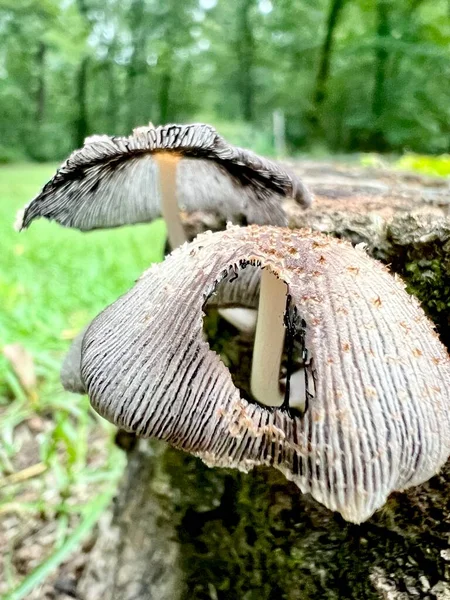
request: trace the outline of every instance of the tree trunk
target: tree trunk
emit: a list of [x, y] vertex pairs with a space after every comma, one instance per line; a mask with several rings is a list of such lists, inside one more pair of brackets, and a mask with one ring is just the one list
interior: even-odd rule
[[159, 115], [160, 123], [164, 124], [170, 121], [170, 90], [172, 82], [172, 58], [170, 55], [170, 50], [168, 50], [167, 54], [163, 59], [164, 71], [160, 79], [159, 98]]
[[78, 105], [78, 113], [75, 122], [75, 143], [77, 148], [81, 148], [89, 132], [87, 105], [87, 75], [89, 62], [89, 58], [85, 55], [82, 59], [77, 72], [76, 83], [76, 89], [77, 91], [76, 98]]
[[[87, 101], [87, 86], [88, 74], [89, 58], [86, 53], [82, 58], [76, 74], [76, 82], [75, 86], [76, 92], [76, 97], [75, 101], [78, 106], [78, 112], [75, 121], [75, 143], [77, 148], [81, 148], [84, 144], [84, 141], [89, 132]], [[77, 0], [77, 4], [79, 12], [83, 18], [87, 27], [90, 27], [88, 8], [86, 0]]]
[[37, 124], [40, 125], [43, 123], [45, 115], [46, 92], [45, 71], [45, 61], [47, 49], [45, 42], [41, 41], [38, 46], [38, 50], [36, 55], [37, 81], [36, 104], [36, 114], [35, 116]]
[[137, 87], [138, 79], [142, 71], [143, 55], [145, 44], [145, 32], [144, 15], [145, 7], [144, 0], [133, 0], [130, 8], [129, 23], [132, 40], [132, 53], [129, 64], [127, 68], [126, 104], [128, 107], [128, 124], [127, 128], [129, 132], [138, 125], [142, 125], [139, 113], [140, 109], [140, 105], [139, 101], [141, 96]]
[[375, 121], [375, 130], [372, 137], [373, 147], [380, 152], [386, 149], [386, 145], [380, 121], [385, 105], [385, 85], [389, 53], [386, 44], [390, 31], [389, 20], [388, 16], [389, 8], [388, 0], [377, 0], [377, 37], [375, 57], [375, 73], [372, 106], [372, 110]]
[[[120, 104], [117, 89], [118, 83], [115, 76], [115, 72], [114, 61], [112, 57], [108, 56], [106, 65], [105, 66], [105, 72], [108, 82], [107, 106], [108, 132], [111, 134], [117, 134], [119, 130], [121, 131], [119, 116], [119, 108]], [[108, 54], [113, 54], [111, 48]]]
[[326, 97], [326, 91], [330, 68], [335, 29], [342, 9], [346, 0], [332, 0], [328, 17], [326, 33], [323, 44], [320, 51], [319, 67], [313, 97], [313, 104], [316, 117], [318, 119], [317, 114]]
[[254, 4], [254, 0], [244, 0], [239, 4], [238, 11], [238, 20], [237, 27], [238, 39], [237, 44], [239, 77], [239, 84], [241, 99], [242, 111], [242, 115], [245, 121], [251, 122], [254, 117], [254, 81], [253, 77], [254, 59], [255, 51], [253, 33], [251, 23], [250, 12]]
[[[442, 600], [450, 599], [450, 461], [441, 473], [423, 485], [391, 496], [386, 506], [360, 527], [348, 523], [300, 491], [275, 469], [259, 468], [248, 474], [222, 469], [208, 469], [201, 461], [156, 442], [141, 441], [128, 453], [128, 465], [109, 526], [100, 528], [99, 536], [78, 589], [80, 599], [107, 598], [111, 600], [216, 600], [318, 600], [405, 600], [409, 599]], [[307, 226], [349, 239], [354, 243], [366, 242], [369, 252], [405, 276], [410, 290], [418, 294], [429, 314], [436, 320], [442, 338], [450, 345], [449, 309], [450, 266], [449, 183], [390, 173], [348, 169], [331, 164], [304, 163], [299, 169], [316, 193], [316, 207], [304, 212], [293, 206], [290, 211], [291, 226]], [[233, 375], [248, 379], [249, 349], [235, 338], [225, 347]]]
[[90, 563], [89, 571], [80, 587], [80, 596], [86, 600], [136, 599], [179, 600], [184, 587], [176, 528], [176, 516], [170, 481], [164, 465], [165, 448], [162, 444], [140, 441], [131, 452], [127, 470], [112, 515], [107, 515], [100, 525], [100, 535]]

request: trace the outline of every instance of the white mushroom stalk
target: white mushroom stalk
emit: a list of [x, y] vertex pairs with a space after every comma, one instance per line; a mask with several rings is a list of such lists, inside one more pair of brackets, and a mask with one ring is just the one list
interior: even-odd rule
[[161, 212], [166, 224], [167, 230], [167, 236], [172, 249], [176, 248], [186, 242], [187, 238], [181, 221], [179, 208], [177, 198], [177, 166], [181, 157], [178, 154], [169, 152], [159, 152], [154, 154], [154, 158], [159, 170], [159, 182], [161, 194]]
[[286, 283], [280, 279], [268, 268], [264, 268], [262, 272], [257, 322], [252, 362], [251, 381], [251, 392], [257, 401], [268, 406], [281, 406], [284, 400], [284, 395], [280, 393], [279, 381], [280, 367], [285, 335], [284, 316], [286, 305], [286, 298], [288, 289]]

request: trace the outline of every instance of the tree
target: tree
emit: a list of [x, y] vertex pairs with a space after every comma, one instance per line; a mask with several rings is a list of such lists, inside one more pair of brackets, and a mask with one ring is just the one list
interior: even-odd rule
[[127, 67], [127, 87], [126, 91], [127, 121], [127, 129], [130, 131], [139, 124], [141, 115], [139, 97], [140, 91], [137, 85], [141, 75], [145, 72], [146, 36], [147, 23], [145, 17], [145, 4], [144, 0], [133, 0], [129, 9], [129, 29], [131, 36], [131, 55]]
[[238, 4], [237, 13], [237, 48], [238, 66], [240, 77], [240, 90], [242, 110], [242, 115], [245, 121], [252, 121], [254, 117], [254, 99], [255, 95], [254, 80], [255, 43], [253, 35], [252, 26], [251, 12], [255, 4], [254, 0], [244, 0]]
[[[81, 59], [77, 70], [75, 88], [78, 107], [78, 113], [75, 122], [75, 142], [77, 147], [82, 147], [85, 139], [89, 133], [87, 88], [88, 82], [89, 61], [90, 62], [89, 56], [86, 53]], [[90, 26], [89, 15], [89, 9], [86, 0], [77, 0], [77, 5], [81, 16], [85, 22], [87, 30]]]
[[330, 6], [327, 22], [325, 37], [320, 52], [319, 65], [313, 97], [313, 109], [314, 113], [312, 116], [313, 122], [319, 123], [319, 113], [322, 105], [326, 98], [327, 85], [333, 48], [334, 33], [339, 19], [340, 14], [345, 4], [345, 0], [332, 0]]

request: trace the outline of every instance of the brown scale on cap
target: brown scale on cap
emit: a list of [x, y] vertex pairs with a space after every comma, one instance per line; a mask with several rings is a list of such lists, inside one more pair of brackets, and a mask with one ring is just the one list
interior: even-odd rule
[[[257, 465], [271, 465], [280, 470], [302, 490], [352, 522], [364, 521], [385, 502], [389, 494], [426, 481], [444, 464], [450, 454], [450, 359], [418, 304], [381, 265], [347, 243], [305, 231], [253, 226], [246, 228], [231, 227], [227, 231], [199, 236], [194, 242], [172, 253], [162, 264], [152, 266], [129, 292], [94, 319], [83, 338], [80, 381], [90, 396], [93, 407], [108, 420], [139, 435], [159, 438], [202, 458], [208, 465], [234, 467], [246, 471]], [[315, 393], [303, 417], [283, 408], [271, 409], [245, 400], [233, 383], [229, 370], [209, 347], [202, 334], [202, 307], [231, 269], [237, 272], [238, 291], [234, 290], [234, 301], [256, 307], [257, 296], [251, 288], [259, 283], [243, 265], [248, 264], [269, 268], [287, 285], [292, 305], [305, 324], [305, 345], [314, 358], [310, 369], [315, 381]], [[373, 306], [373, 298], [381, 298], [380, 306]]]
[[178, 214], [181, 209], [189, 213], [197, 211], [213, 212], [230, 221], [263, 224], [286, 225], [288, 220], [281, 202], [286, 198], [292, 198], [301, 206], [309, 206], [313, 198], [298, 177], [288, 172], [280, 165], [258, 156], [252, 152], [229, 144], [211, 127], [205, 124], [152, 126], [136, 128], [130, 137], [93, 136], [87, 139], [83, 148], [72, 153], [54, 176], [18, 216], [17, 227], [21, 229], [27, 228], [35, 218], [43, 217], [83, 231], [151, 221], [162, 214], [166, 220], [172, 247], [179, 245], [186, 239]]

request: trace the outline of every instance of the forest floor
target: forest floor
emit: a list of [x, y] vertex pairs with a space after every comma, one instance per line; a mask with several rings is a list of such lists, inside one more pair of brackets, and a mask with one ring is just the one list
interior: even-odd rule
[[[111, 501], [124, 466], [124, 455], [113, 443], [114, 430], [92, 411], [86, 398], [65, 393], [59, 382], [59, 370], [62, 356], [77, 333], [89, 320], [131, 286], [135, 280], [151, 263], [163, 259], [164, 227], [162, 222], [117, 230], [84, 234], [41, 221], [19, 235], [13, 228], [16, 211], [33, 197], [54, 171], [54, 165], [18, 165], [0, 167], [0, 557], [0, 597], [6, 600], [61, 600], [76, 597], [77, 578], [83, 570], [94, 539], [94, 525]], [[308, 161], [305, 172], [321, 184], [314, 190], [324, 197], [323, 203], [334, 201], [332, 181], [336, 181], [342, 167]], [[396, 171], [389, 171], [388, 176], [371, 183], [377, 194], [396, 184]], [[370, 183], [372, 174], [357, 167], [349, 178]], [[407, 185], [427, 188], [428, 180], [414, 174]], [[326, 174], [335, 169], [329, 182]], [[396, 201], [401, 203], [403, 197], [400, 192]], [[347, 175], [343, 166], [341, 174], [344, 179]]]

